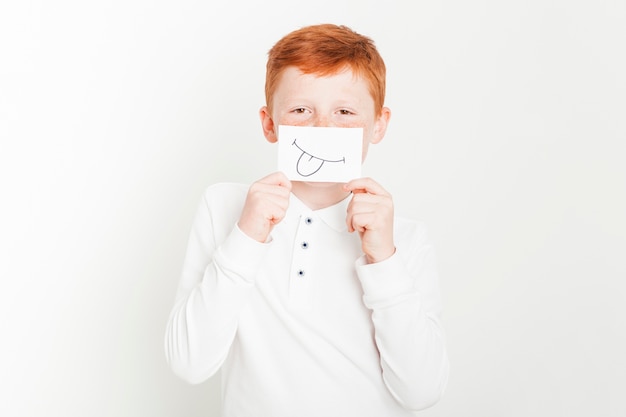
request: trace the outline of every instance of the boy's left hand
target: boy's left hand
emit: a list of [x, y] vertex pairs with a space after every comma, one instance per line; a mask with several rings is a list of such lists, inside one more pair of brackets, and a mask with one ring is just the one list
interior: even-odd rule
[[349, 232], [358, 231], [362, 242], [362, 248], [368, 263], [375, 263], [385, 260], [395, 253], [395, 247], [393, 239], [393, 228], [394, 212], [392, 196], [381, 186], [370, 178], [359, 178], [351, 181], [344, 185], [344, 190], [353, 192], [353, 197], [348, 207], [346, 221]]

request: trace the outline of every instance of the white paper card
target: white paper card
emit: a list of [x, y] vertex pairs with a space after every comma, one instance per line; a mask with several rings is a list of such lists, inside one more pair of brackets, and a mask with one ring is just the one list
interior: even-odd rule
[[282, 171], [291, 180], [317, 182], [347, 182], [353, 179], [361, 177], [363, 128], [309, 127], [280, 125], [278, 131], [278, 170]]

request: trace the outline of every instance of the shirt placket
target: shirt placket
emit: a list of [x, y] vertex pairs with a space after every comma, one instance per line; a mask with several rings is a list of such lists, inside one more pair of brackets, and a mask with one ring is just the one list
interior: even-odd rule
[[311, 305], [311, 287], [314, 276], [314, 257], [316, 241], [316, 232], [319, 226], [319, 220], [314, 217], [312, 213], [304, 213], [300, 217], [294, 241], [292, 261], [290, 271], [290, 303], [293, 308], [300, 309], [308, 309]]

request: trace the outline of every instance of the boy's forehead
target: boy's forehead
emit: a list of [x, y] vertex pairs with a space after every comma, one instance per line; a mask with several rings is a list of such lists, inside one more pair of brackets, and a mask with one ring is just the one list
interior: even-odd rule
[[[340, 81], [344, 84], [349, 85], [351, 84], [355, 86], [362, 85], [369, 90], [367, 80], [354, 71], [349, 67], [343, 67], [337, 71], [329, 72], [318, 72], [312, 71], [308, 72], [304, 71], [300, 68], [293, 66], [291, 66], [284, 69], [277, 80], [277, 87], [274, 92], [274, 96], [279, 91], [281, 86], [285, 87], [286, 84], [295, 83], [303, 83], [314, 82], [320, 80], [335, 80]], [[346, 83], [342, 81], [350, 81]]]
[[312, 76], [316, 78], [329, 78], [344, 74], [351, 74], [353, 79], [357, 80], [362, 78], [360, 74], [353, 69], [350, 65], [346, 64], [333, 70], [318, 68], [320, 69], [307, 70], [301, 67], [293, 66], [286, 67], [283, 72], [282, 76], [285, 72], [290, 71], [298, 75], [307, 76]]

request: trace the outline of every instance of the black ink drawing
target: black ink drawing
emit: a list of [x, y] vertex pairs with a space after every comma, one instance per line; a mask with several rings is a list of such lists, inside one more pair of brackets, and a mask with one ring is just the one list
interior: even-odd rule
[[345, 156], [337, 160], [330, 160], [317, 157], [307, 152], [299, 146], [296, 142], [297, 139], [294, 139], [292, 145], [296, 146], [302, 153], [298, 159], [296, 166], [296, 170], [298, 174], [304, 177], [307, 177], [312, 175], [319, 171], [325, 162], [333, 163], [342, 162], [345, 164]]

